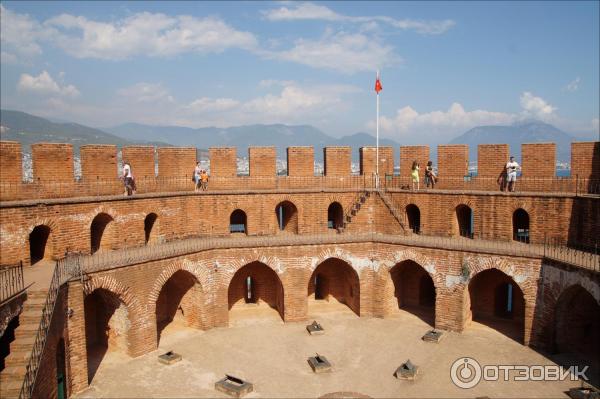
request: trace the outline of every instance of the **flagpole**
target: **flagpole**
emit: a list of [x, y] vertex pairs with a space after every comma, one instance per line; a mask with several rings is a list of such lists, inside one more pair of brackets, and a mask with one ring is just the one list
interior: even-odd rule
[[[379, 188], [379, 172], [378, 174], [379, 168], [379, 91], [377, 91], [376, 108], [376, 188]], [[377, 71], [377, 79], [379, 79], [379, 71]]]

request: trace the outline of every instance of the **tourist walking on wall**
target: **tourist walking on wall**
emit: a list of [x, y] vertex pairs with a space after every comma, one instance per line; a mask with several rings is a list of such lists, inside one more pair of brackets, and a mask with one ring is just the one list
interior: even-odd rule
[[416, 190], [419, 190], [419, 163], [415, 160], [412, 165], [412, 170], [411, 174], [412, 180], [412, 189], [415, 190], [415, 184], [416, 186]]
[[132, 173], [131, 166], [128, 162], [124, 162], [123, 169], [123, 177], [125, 189], [124, 195], [129, 196], [131, 196], [134, 192], [135, 194], [135, 184]]
[[432, 162], [433, 161], [429, 160], [426, 167], [425, 174], [425, 181], [426, 187], [429, 187], [430, 183], [432, 189], [434, 188], [437, 178], [437, 177], [434, 172]]
[[508, 187], [508, 191], [513, 192], [515, 191], [515, 187], [517, 175], [517, 170], [521, 169], [520, 168], [519, 164], [515, 161], [514, 160], [514, 156], [511, 156], [509, 162], [508, 161], [505, 167], [505, 168], [507, 176]]
[[195, 167], [193, 175], [193, 179], [195, 183], [195, 192], [198, 192], [200, 188], [201, 176], [202, 170], [200, 166], [200, 162], [197, 161], [197, 163]]
[[203, 191], [206, 191], [207, 189], [208, 182], [209, 176], [206, 171], [207, 170], [202, 170], [200, 175], [201, 183], [201, 187]]

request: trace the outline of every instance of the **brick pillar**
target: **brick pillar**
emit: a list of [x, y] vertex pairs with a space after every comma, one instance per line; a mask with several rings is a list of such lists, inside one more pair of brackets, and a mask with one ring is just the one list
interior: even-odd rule
[[324, 147], [324, 167], [326, 176], [350, 176], [351, 172], [351, 147]]
[[67, 380], [69, 383], [69, 392], [75, 393], [79, 392], [88, 387], [87, 351], [86, 346], [85, 320], [84, 299], [83, 288], [81, 282], [71, 282], [68, 286], [68, 308], [72, 309], [73, 313], [71, 317], [67, 319], [67, 326], [69, 341], [66, 351], [66, 356], [68, 357], [69, 373]]
[[[360, 169], [361, 175], [373, 175], [376, 171], [376, 155], [377, 151], [376, 147], [360, 147], [359, 151], [360, 161]], [[386, 174], [393, 174], [394, 162], [393, 150], [392, 147], [379, 147], [379, 175], [383, 176]]]
[[573, 177], [577, 176], [581, 179], [600, 179], [600, 141], [594, 142], [575, 142], [571, 143], [571, 176]]
[[73, 146], [69, 144], [49, 143], [36, 143], [31, 145], [32, 153], [33, 177], [35, 181], [39, 181], [43, 183], [68, 182], [74, 182], [74, 176]]
[[302, 147], [299, 146], [295, 147], [287, 147], [287, 170], [288, 176], [297, 177], [310, 177], [314, 176], [314, 150], [312, 146]]
[[0, 181], [8, 183], [21, 183], [23, 174], [22, 167], [22, 156], [21, 145], [19, 142], [9, 141], [0, 141]]
[[131, 166], [133, 175], [138, 179], [145, 178], [156, 178], [155, 165], [155, 151], [153, 146], [127, 146], [122, 148], [122, 158], [123, 162], [129, 162]]
[[500, 189], [497, 182], [498, 178], [503, 171], [505, 166], [509, 159], [509, 148], [508, 144], [480, 144], [478, 147], [477, 189], [494, 190]]
[[464, 177], [468, 172], [468, 145], [438, 145], [438, 188], [461, 188], [463, 185]]
[[556, 161], [556, 147], [555, 143], [522, 143], [521, 159], [522, 175], [525, 178], [551, 178], [555, 177]]
[[116, 145], [85, 145], [80, 147], [80, 153], [82, 176], [83, 181], [94, 181], [98, 179], [114, 179], [118, 177], [117, 158], [117, 149]]
[[210, 173], [211, 177], [237, 177], [237, 164], [236, 147], [212, 147], [209, 149], [210, 163]]
[[249, 173], [251, 177], [272, 177], [276, 176], [276, 149], [273, 145], [272, 147], [248, 147], [249, 161]]
[[427, 163], [430, 159], [430, 151], [429, 146], [423, 146], [400, 146], [400, 176], [404, 178], [410, 177], [412, 172], [412, 163], [416, 160], [420, 165], [420, 173], [421, 179], [424, 179], [425, 170]]
[[158, 176], [161, 178], [189, 178], [190, 182], [193, 174], [197, 159], [196, 152], [196, 148], [192, 147], [159, 147], [157, 151], [158, 155]]
[[311, 270], [306, 261], [299, 260], [289, 261], [298, 263], [298, 267], [289, 267], [289, 265], [282, 279], [282, 283], [284, 286], [284, 302], [285, 306], [284, 310], [285, 318], [284, 316], [285, 322], [306, 320], [308, 315], [308, 298], [305, 290], [296, 289], [298, 287], [303, 286], [310, 277]]

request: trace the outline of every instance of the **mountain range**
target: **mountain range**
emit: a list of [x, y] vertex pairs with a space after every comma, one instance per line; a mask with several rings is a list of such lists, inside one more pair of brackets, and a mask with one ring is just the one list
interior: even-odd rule
[[[0, 135], [1, 139], [21, 142], [26, 152], [31, 143], [44, 141], [72, 143], [77, 150], [80, 145], [89, 144], [114, 144], [121, 145], [141, 144], [165, 146], [194, 146], [200, 150], [215, 146], [230, 146], [237, 147], [239, 156], [247, 156], [247, 146], [276, 146], [279, 158], [285, 158], [286, 148], [290, 146], [313, 146], [315, 150], [315, 159], [319, 161], [323, 158], [322, 146], [350, 146], [353, 150], [353, 159], [358, 161], [358, 148], [362, 146], [371, 146], [375, 144], [375, 139], [372, 135], [362, 132], [335, 138], [310, 125], [286, 125], [282, 124], [262, 125], [249, 125], [225, 128], [210, 127], [198, 128], [175, 126], [157, 126], [129, 123], [112, 127], [94, 128], [74, 123], [53, 121], [18, 111], [0, 110]], [[521, 143], [540, 142], [554, 142], [557, 146], [557, 161], [568, 162], [570, 158], [570, 143], [578, 139], [553, 126], [540, 121], [531, 120], [519, 122], [508, 126], [481, 126], [473, 128], [452, 140], [449, 144], [468, 144], [470, 149], [470, 160], [477, 159], [477, 144], [509, 143], [511, 153], [519, 159]], [[383, 137], [380, 141], [380, 146], [392, 146], [397, 159], [400, 143]], [[431, 158], [435, 159], [437, 150], [436, 145], [445, 143], [433, 143], [431, 147]]]

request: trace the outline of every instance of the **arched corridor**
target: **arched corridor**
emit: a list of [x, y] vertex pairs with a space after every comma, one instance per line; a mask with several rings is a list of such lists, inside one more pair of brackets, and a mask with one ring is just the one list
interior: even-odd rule
[[[357, 315], [360, 315], [360, 284], [358, 275], [354, 269], [347, 263], [341, 259], [333, 258], [329, 258], [317, 266], [310, 278], [308, 283], [309, 313], [327, 309], [340, 309], [334, 305], [338, 303], [346, 306]], [[330, 306], [322, 306], [328, 304]]]
[[204, 303], [204, 296], [202, 287], [194, 275], [187, 271], [183, 270], [178, 270], [163, 285], [156, 301], [155, 313], [156, 317], [157, 339], [157, 345], [160, 344], [161, 337], [166, 333], [165, 329], [174, 331], [181, 327], [186, 326], [197, 328], [204, 328], [202, 306]]
[[33, 229], [29, 235], [30, 260], [30, 264], [32, 265], [44, 259], [50, 259], [52, 254], [51, 247], [49, 249], [49, 239], [51, 232], [50, 226], [42, 225], [38, 225]]
[[240, 233], [247, 234], [247, 216], [245, 212], [239, 209], [235, 209], [231, 214], [230, 217], [230, 233]]
[[92, 381], [96, 372], [107, 352], [114, 351], [127, 353], [127, 336], [131, 323], [126, 305], [120, 299], [117, 295], [105, 289], [100, 288], [87, 295], [84, 300], [85, 328], [88, 369], [88, 383]]
[[295, 205], [289, 201], [283, 201], [276, 206], [275, 210], [278, 229], [281, 232], [291, 233], [298, 234], [298, 213], [297, 209]]
[[388, 314], [393, 314], [399, 311], [406, 311], [415, 315], [423, 320], [433, 326], [435, 322], [435, 315], [436, 293], [434, 284], [432, 278], [426, 270], [414, 261], [410, 260], [406, 260], [395, 265], [389, 272], [390, 278], [393, 285], [393, 291], [389, 292], [387, 300]]
[[272, 315], [274, 310], [283, 321], [285, 316], [284, 309], [284, 292], [282, 283], [277, 274], [269, 266], [257, 261], [248, 264], [239, 269], [234, 275], [229, 283], [228, 292], [228, 305], [230, 321], [251, 318]]
[[90, 251], [92, 254], [101, 249], [110, 249], [112, 246], [113, 237], [112, 230], [113, 218], [109, 215], [105, 213], [99, 213], [93, 220], [90, 226]]
[[468, 298], [467, 302], [472, 320], [486, 325], [519, 342], [523, 343], [525, 305], [523, 292], [510, 276], [497, 269], [489, 269], [479, 273], [472, 278], [468, 286]]

